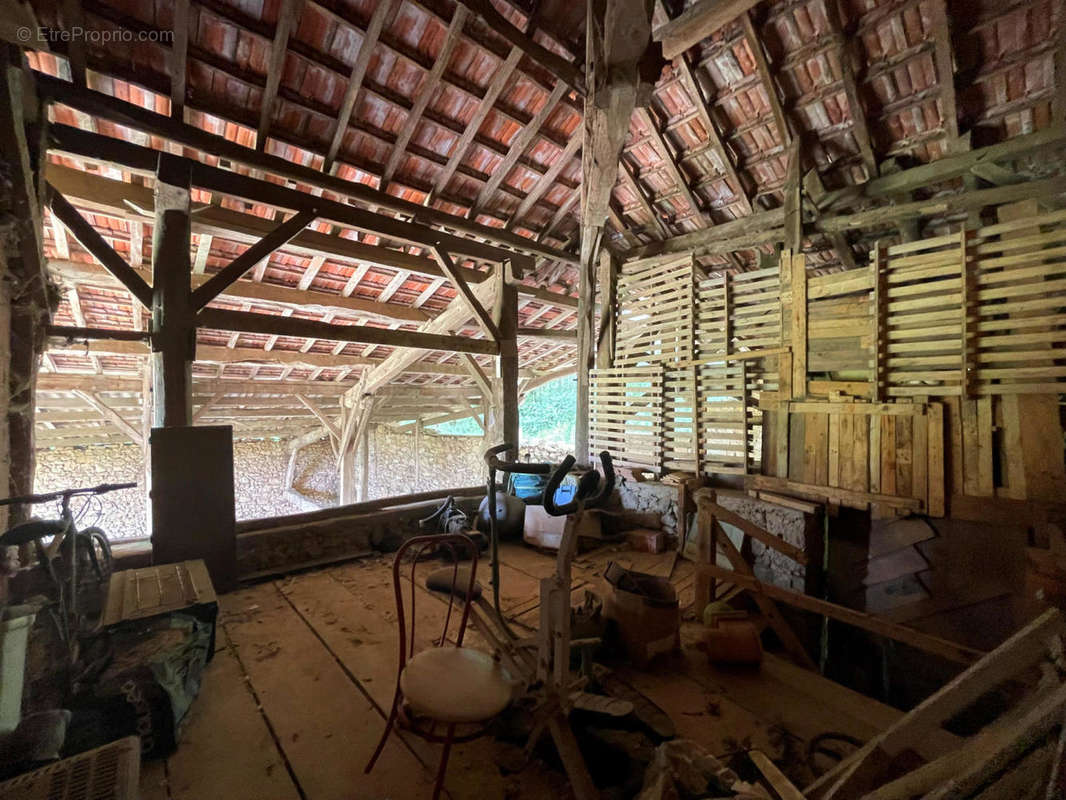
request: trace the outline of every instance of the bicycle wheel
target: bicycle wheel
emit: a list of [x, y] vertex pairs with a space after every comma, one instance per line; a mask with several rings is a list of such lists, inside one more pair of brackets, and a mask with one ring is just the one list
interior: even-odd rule
[[[112, 552], [106, 535], [100, 528], [88, 528], [67, 537], [60, 550], [64, 561], [60, 574], [67, 576], [66, 585], [67, 597], [74, 601], [68, 608], [75, 608], [78, 619], [72, 621], [71, 627], [73, 631], [82, 632], [93, 627], [102, 609], [112, 570]], [[71, 545], [75, 538], [77, 543], [77, 584], [71, 587], [69, 579], [70, 571]]]
[[97, 527], [90, 527], [79, 532], [79, 537], [83, 537], [79, 544], [85, 546], [93, 566], [94, 574], [98, 582], [105, 587], [110, 578], [113, 568], [113, 557], [109, 541], [103, 530]]

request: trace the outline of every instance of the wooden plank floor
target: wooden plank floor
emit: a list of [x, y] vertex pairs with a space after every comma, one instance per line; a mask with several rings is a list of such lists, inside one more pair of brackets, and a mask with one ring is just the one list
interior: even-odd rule
[[[428, 797], [440, 749], [415, 737], [392, 737], [371, 775], [362, 771], [381, 733], [393, 693], [398, 645], [389, 557], [376, 557], [255, 584], [222, 596], [217, 652], [184, 726], [180, 748], [164, 762], [146, 763], [141, 784], [144, 800], [189, 800], [212, 797], [276, 800], [369, 800]], [[713, 670], [695, 647], [686, 646], [683, 653], [644, 672], [621, 667], [616, 674], [659, 704], [671, 716], [680, 735], [697, 740], [718, 756], [755, 746], [774, 756], [804, 751], [808, 739], [828, 729], [867, 739], [900, 713], [769, 655], [760, 672]], [[517, 747], [485, 738], [454, 748], [445, 788], [452, 800], [514, 800], [570, 797], [565, 777], [534, 757], [520, 772], [507, 773], [500, 764], [516, 769]], [[502, 551], [501, 602], [509, 616], [532, 629], [537, 623], [538, 579], [552, 573], [555, 559], [519, 545], [505, 545]], [[670, 556], [631, 552], [615, 545], [578, 556], [573, 566], [575, 602], [587, 590], [604, 591], [603, 571], [610, 560], [643, 571], [665, 575]], [[418, 609], [418, 640], [436, 635], [445, 607], [423, 592]], [[672, 579], [684, 603], [692, 603], [692, 564], [679, 560]]]

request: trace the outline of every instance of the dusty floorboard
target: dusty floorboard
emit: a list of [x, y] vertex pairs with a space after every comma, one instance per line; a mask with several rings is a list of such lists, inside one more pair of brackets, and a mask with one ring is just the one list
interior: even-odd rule
[[[221, 597], [219, 648], [205, 675], [202, 692], [190, 712], [179, 749], [164, 762], [146, 763], [141, 784], [144, 800], [189, 800], [208, 797], [302, 800], [428, 798], [440, 748], [413, 737], [391, 738], [375, 770], [367, 777], [362, 771], [382, 730], [395, 685], [398, 644], [390, 558], [376, 557], [256, 584]], [[809, 738], [830, 729], [866, 739], [899, 713], [770, 655], [758, 673], [712, 669], [696, 647], [685, 646], [683, 653], [644, 672], [622, 666], [616, 674], [659, 704], [672, 718], [680, 735], [697, 740], [720, 757], [755, 746], [775, 757], [802, 753]], [[569, 797], [566, 778], [536, 757], [519, 770], [517, 747], [485, 738], [454, 748], [445, 788], [452, 800], [515, 800]], [[506, 545], [501, 552], [501, 603], [509, 617], [533, 629], [538, 622], [538, 579], [553, 573], [554, 559], [519, 545]], [[604, 591], [602, 575], [609, 560], [654, 574], [666, 574], [671, 557], [632, 552], [614, 545], [581, 555], [574, 561], [574, 602], [587, 590]], [[419, 589], [416, 640], [425, 644], [438, 634], [446, 608], [438, 599]], [[693, 565], [679, 560], [671, 577], [684, 603], [691, 603]], [[692, 625], [684, 637], [690, 646], [696, 632]], [[487, 589], [487, 572], [478, 571]], [[501, 763], [519, 771], [507, 774]]]

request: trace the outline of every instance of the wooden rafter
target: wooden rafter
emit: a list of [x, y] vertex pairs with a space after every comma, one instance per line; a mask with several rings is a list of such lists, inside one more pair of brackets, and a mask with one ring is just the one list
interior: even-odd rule
[[782, 144], [786, 146], [791, 142], [792, 136], [785, 113], [778, 94], [774, 75], [763, 48], [761, 39], [755, 30], [750, 13], [746, 11], [740, 17], [745, 39], [753, 55], [758, 76], [764, 87]]
[[683, 85], [695, 108], [712, 148], [718, 155], [723, 175], [748, 214], [754, 211], [749, 195], [732, 159], [722, 140], [721, 136], [710, 110], [707, 100], [685, 56], [681, 54], [674, 62]]
[[565, 83], [559, 82], [546, 101], [527, 125], [520, 130], [511, 143], [507, 155], [495, 169], [489, 180], [482, 188], [467, 216], [475, 216], [479, 208], [484, 208], [489, 202], [496, 191], [529, 147], [539, 131], [568, 89]]
[[347, 86], [338, 111], [331, 140], [323, 166], [323, 171], [328, 171], [332, 168], [349, 126], [349, 122], [363, 86], [363, 80], [373, 52], [383, 29], [394, 14], [396, 0], [381, 0], [375, 8], [366, 31], [363, 35], [359, 51], [349, 77]]
[[[77, 89], [67, 82], [37, 74], [39, 92], [48, 99], [56, 100], [85, 113], [96, 115], [247, 166], [284, 177], [312, 187], [337, 193], [340, 197], [370, 206], [384, 208], [424, 220], [427, 224], [449, 228], [485, 241], [574, 264], [574, 256], [502, 229], [485, 226], [442, 211], [422, 206], [357, 182], [345, 180], [270, 154], [263, 153], [134, 105], [115, 100], [97, 92]], [[73, 147], [75, 142], [82, 142], [80, 157], [96, 161], [99, 146], [106, 149], [115, 143], [125, 152], [124, 143], [99, 137], [88, 142], [80, 135], [86, 133], [57, 124], [50, 129], [53, 134], [66, 138]], [[123, 158], [108, 158], [120, 162]]]
[[934, 41], [934, 57], [938, 86], [938, 100], [940, 105], [943, 128], [947, 139], [949, 152], [957, 152], [962, 149], [969, 149], [959, 140], [958, 113], [954, 80], [954, 62], [950, 22], [947, 11], [946, 0], [934, 0], [930, 5], [932, 18], [930, 23]]
[[281, 0], [277, 21], [266, 72], [266, 87], [260, 102], [260, 116], [256, 141], [256, 150], [262, 152], [265, 148], [266, 140], [274, 111], [287, 53], [290, 34], [296, 26], [303, 4], [303, 0]]
[[649, 198], [644, 187], [632, 173], [632, 169], [626, 160], [622, 157], [619, 168], [618, 174], [621, 181], [637, 199], [640, 206], [649, 217], [658, 239], [663, 240], [670, 238], [671, 234]]
[[[507, 229], [511, 230], [519, 224], [555, 181], [559, 175], [570, 163], [582, 146], [582, 132], [579, 128], [572, 136], [560, 155], [552, 166], [534, 185], [515, 211], [507, 225]], [[568, 255], [566, 261], [573, 262], [573, 257]]]
[[690, 210], [692, 221], [700, 228], [707, 228], [707, 223], [698, 200], [688, 185], [687, 180], [677, 164], [674, 153], [664, 137], [659, 131], [655, 120], [651, 112], [645, 108], [637, 108], [635, 114], [647, 131], [654, 148], [658, 151], [665, 170], [678, 189]]
[[171, 115], [174, 119], [183, 120], [186, 95], [189, 22], [190, 0], [175, 0], [173, 8], [173, 34], [168, 63], [171, 81]]
[[472, 118], [452, 148], [449, 160], [434, 182], [434, 195], [443, 192], [469, 150], [471, 144], [494, 105], [510, 79], [522, 56], [522, 50], [515, 46], [495, 72]]
[[852, 134], [858, 147], [868, 178], [874, 178], [878, 172], [878, 164], [873, 148], [865, 111], [859, 92], [854, 65], [857, 59], [854, 42], [858, 40], [848, 35], [841, 22], [844, 11], [840, 0], [831, 0], [826, 7], [826, 15], [830, 30], [838, 40], [842, 83], [849, 108], [852, 122]]
[[460, 40], [463, 27], [470, 13], [463, 5], [458, 5], [448, 26], [444, 41], [431, 70], [427, 74], [422, 82], [393, 145], [381, 177], [380, 190], [385, 191], [406, 153], [408, 145], [419, 124], [425, 110], [438, 89], [452, 55]]
[[498, 12], [489, 0], [459, 0], [460, 3], [484, 19], [495, 33], [501, 36], [533, 61], [539, 64], [558, 79], [566, 83], [583, 95], [585, 90], [584, 79], [580, 68], [536, 42], [525, 32], [518, 29]]

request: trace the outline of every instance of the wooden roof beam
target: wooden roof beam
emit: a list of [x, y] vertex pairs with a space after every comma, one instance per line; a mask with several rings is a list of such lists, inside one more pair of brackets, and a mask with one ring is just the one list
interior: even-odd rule
[[[503, 229], [487, 226], [444, 212], [417, 204], [358, 183], [341, 179], [279, 157], [259, 152], [226, 139], [97, 92], [77, 88], [64, 81], [37, 73], [38, 88], [44, 98], [61, 102], [85, 113], [92, 114], [239, 163], [337, 194], [352, 201], [416, 217], [431, 225], [447, 228], [519, 251], [576, 264], [576, 259], [571, 255]], [[93, 158], [92, 153], [82, 153], [81, 157]], [[66, 126], [53, 126], [52, 133]]]
[[717, 30], [758, 4], [759, 0], [698, 0], [678, 17], [665, 24], [655, 28], [652, 35], [654, 40], [662, 43], [664, 57], [672, 60]]
[[456, 268], [447, 252], [438, 247], [433, 247], [432, 252], [437, 261], [457, 291], [458, 301], [464, 303], [486, 336], [493, 341], [498, 343], [500, 339], [500, 332], [490, 314], [474, 295], [471, 289]]
[[520, 130], [511, 143], [507, 154], [501, 162], [494, 170], [489, 180], [482, 188], [467, 214], [467, 218], [476, 217], [479, 209], [484, 208], [528, 148], [560, 100], [569, 90], [567, 84], [559, 82], [530, 122]]
[[323, 165], [323, 171], [329, 172], [332, 168], [347, 131], [353, 110], [357, 107], [357, 102], [363, 86], [363, 80], [373, 52], [382, 31], [394, 14], [396, 0], [381, 0], [375, 8], [366, 31], [363, 33], [359, 51], [349, 77], [345, 92], [338, 110], [331, 140]]
[[[516, 256], [512, 253], [483, 243], [438, 231], [422, 224], [406, 222], [357, 208], [352, 205], [316, 196], [312, 194], [177, 156], [172, 156], [187, 163], [195, 186], [224, 196], [228, 195], [286, 210], [297, 211], [303, 210], [316, 211], [321, 218], [398, 241], [426, 247], [438, 244], [448, 247], [451, 252], [482, 260], [499, 262]], [[119, 164], [135, 172], [149, 173], [155, 170], [151, 165], [158, 159], [158, 151], [121, 140], [89, 133], [68, 126], [56, 125], [50, 129], [54, 149], [85, 159]], [[341, 181], [350, 186], [360, 185]]]
[[228, 289], [248, 271], [269, 257], [274, 251], [283, 246], [313, 221], [317, 215], [313, 209], [296, 213], [254, 244], [217, 273], [213, 275], [204, 283], [193, 290], [190, 301], [193, 309], [198, 311]]
[[387, 192], [388, 186], [406, 153], [407, 147], [427, 107], [437, 90], [453, 53], [460, 40], [463, 27], [468, 17], [469, 13], [464, 6], [458, 5], [449, 24], [442, 47], [431, 69], [420, 85], [418, 92], [398, 134], [380, 179], [379, 188]]
[[146, 308], [152, 308], [152, 289], [142, 277], [133, 270], [125, 260], [121, 258], [86, 219], [62, 195], [47, 183], [46, 193], [51, 211], [68, 229], [78, 242], [87, 250]]
[[75, 388], [72, 393], [88, 405], [121, 432], [129, 437], [135, 445], [142, 446], [143, 438], [141, 431], [128, 422], [123, 416], [101, 400], [97, 396]]
[[288, 48], [289, 36], [297, 24], [302, 8], [303, 0], [281, 0], [275, 31], [271, 46], [271, 51], [266, 72], [266, 87], [260, 102], [260, 116], [256, 140], [256, 151], [263, 152], [274, 112]]
[[360, 325], [339, 325], [318, 321], [278, 315], [205, 308], [197, 316], [197, 327], [262, 334], [276, 334], [287, 337], [310, 338], [423, 350], [442, 350], [456, 352], [495, 354], [500, 346], [494, 341], [461, 336], [451, 336], [415, 331], [392, 330]]
[[491, 29], [528, 57], [558, 79], [566, 83], [582, 95], [585, 93], [584, 75], [579, 67], [539, 44], [525, 32], [520, 30], [498, 12], [489, 0], [457, 0], [463, 5], [486, 21]]

